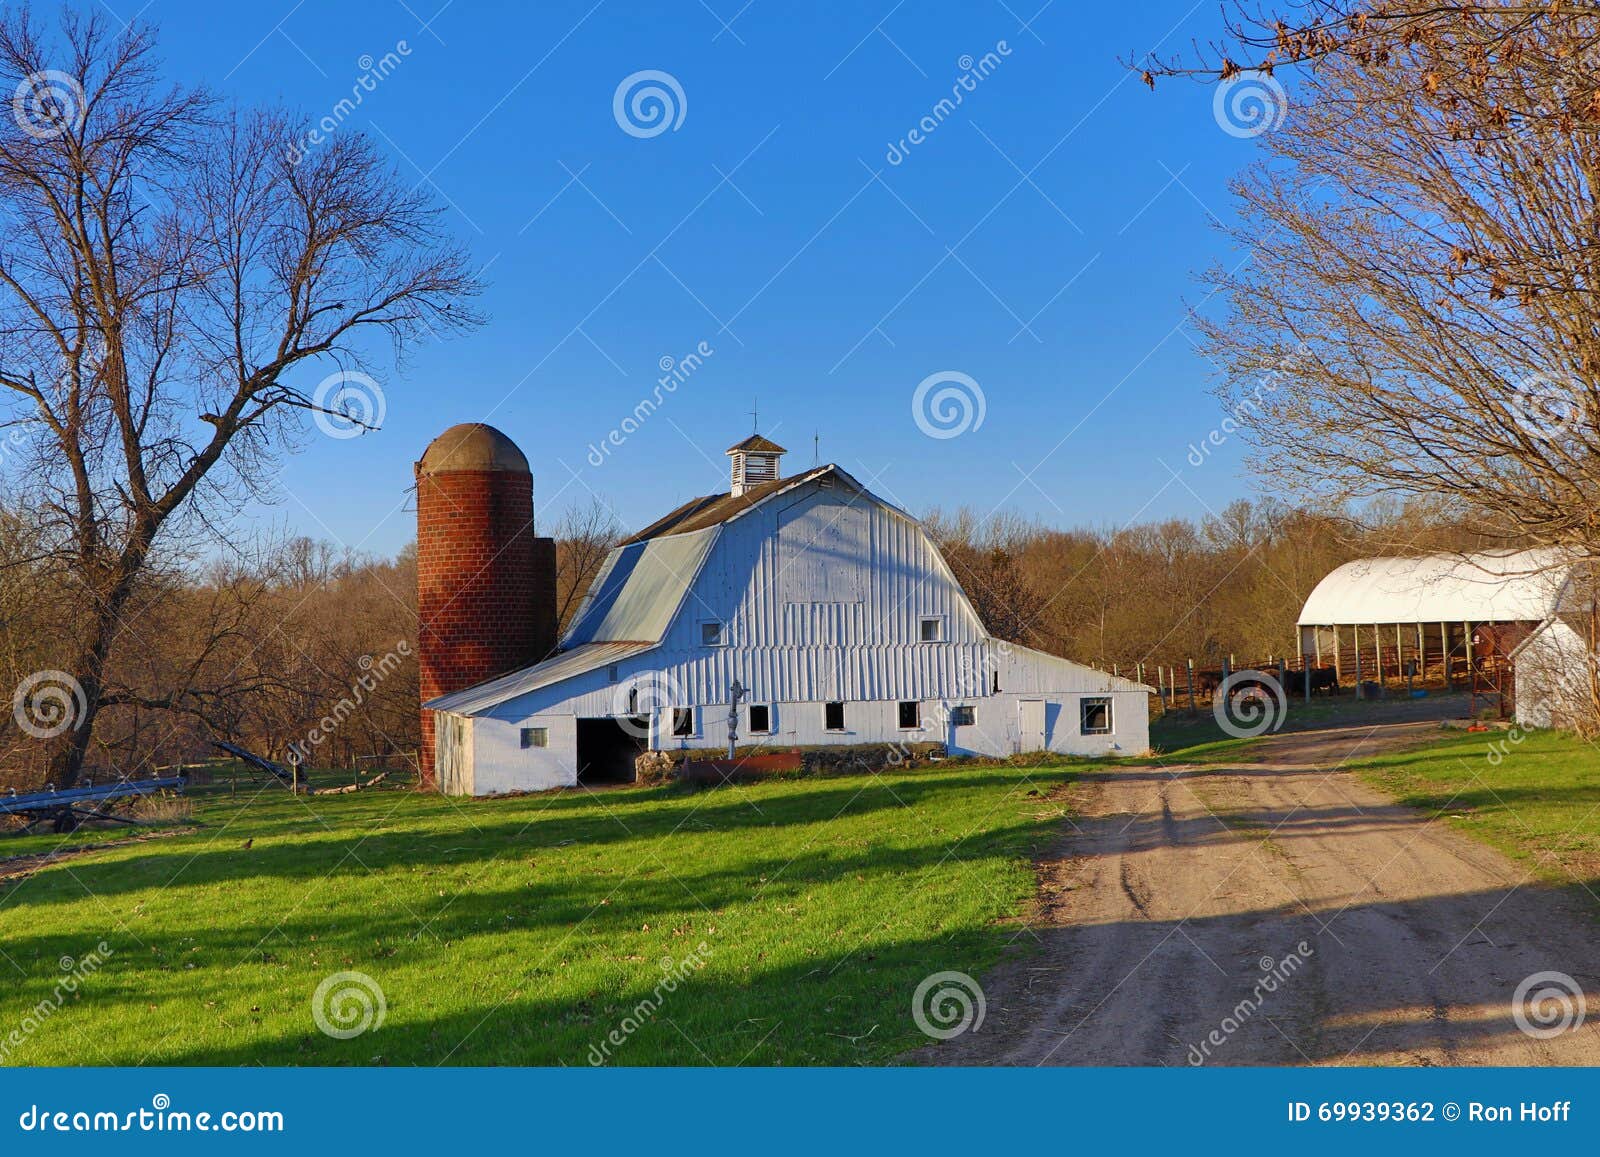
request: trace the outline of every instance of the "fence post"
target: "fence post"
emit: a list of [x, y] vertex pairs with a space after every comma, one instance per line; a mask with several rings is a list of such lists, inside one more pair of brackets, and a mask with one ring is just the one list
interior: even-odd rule
[[1194, 660], [1190, 657], [1186, 662], [1187, 683], [1189, 704], [1189, 708], [1192, 714], [1197, 711], [1194, 677]]

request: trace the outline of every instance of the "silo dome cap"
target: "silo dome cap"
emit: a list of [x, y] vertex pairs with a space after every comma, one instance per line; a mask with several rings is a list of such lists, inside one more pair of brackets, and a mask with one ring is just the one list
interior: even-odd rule
[[434, 439], [425, 450], [419, 465], [422, 473], [437, 473], [459, 471], [496, 471], [512, 473], [529, 473], [529, 465], [525, 456], [509, 437], [494, 427], [481, 423], [463, 423], [451, 427]]

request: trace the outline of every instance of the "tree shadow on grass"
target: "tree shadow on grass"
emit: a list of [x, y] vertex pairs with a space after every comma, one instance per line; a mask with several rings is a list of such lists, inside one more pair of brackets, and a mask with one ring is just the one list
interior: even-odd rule
[[[1362, 939], [1361, 930], [1388, 924], [1443, 938], [1459, 923], [1502, 907], [1510, 893], [1486, 892], [1353, 907], [1338, 917], [1339, 939], [1318, 932], [1315, 919], [1299, 911], [1259, 911], [1186, 922], [1180, 937], [1169, 921], [1042, 929], [1057, 959], [1092, 959], [1108, 945], [1169, 944], [1153, 961], [1177, 986], [1162, 991], [1172, 1007], [1127, 1024], [1127, 1006], [1094, 989], [1057, 1021], [1041, 1025], [983, 968], [1014, 945], [1029, 960], [1028, 941], [1013, 928], [993, 926], [948, 937], [878, 935], [794, 962], [749, 962], [722, 933], [709, 938], [705, 967], [684, 966], [681, 981], [664, 993], [662, 961], [653, 956], [639, 961], [607, 988], [559, 996], [560, 971], [509, 973], [477, 992], [469, 1008], [450, 998], [450, 977], [402, 978], [381, 964], [370, 970], [389, 1003], [384, 1026], [352, 1041], [333, 1040], [315, 1029], [307, 992], [296, 992], [297, 1016], [226, 1038], [175, 1039], [153, 1059], [160, 1064], [487, 1064], [768, 1065], [882, 1063], [900, 1056], [911, 1063], [1006, 1063], [1003, 1045], [1032, 1031], [1059, 1043], [1049, 1060], [1059, 1064], [1186, 1064], [1190, 1046], [1236, 1011], [1260, 977], [1258, 957], [1306, 939], [1316, 945], [1304, 968], [1236, 1027], [1207, 1063], [1306, 1064], [1441, 1053], [1504, 1045], [1529, 1063], [1574, 1063], [1579, 1050], [1600, 1047], [1600, 1028], [1592, 1024], [1554, 1041], [1535, 1041], [1519, 1030], [1511, 1005], [1517, 983], [1540, 968], [1562, 968], [1580, 979], [1592, 1008], [1600, 996], [1592, 955], [1567, 957], [1572, 946], [1470, 944], [1458, 949], [1460, 962], [1431, 973], [1401, 974], [1385, 969], [1380, 946]], [[948, 970], [984, 977], [988, 1010], [983, 1027], [947, 1042], [931, 1043], [913, 1017], [913, 995], [925, 977]], [[1255, 946], [1244, 960], [1222, 960], [1223, 977], [1197, 946], [1241, 941]], [[1548, 889], [1521, 902], [1560, 906], [1583, 898], [1571, 889]], [[1130, 983], [1126, 1000], [1149, 1003], [1151, 990]], [[681, 963], [698, 941], [687, 937], [670, 957]]]
[[244, 824], [219, 832], [108, 853], [115, 859], [73, 863], [71, 873], [51, 868], [0, 889], [0, 909], [37, 909], [80, 902], [85, 891], [103, 899], [149, 890], [188, 889], [268, 877], [289, 885], [320, 880], [332, 873], [381, 872], [392, 869], [456, 869], [482, 863], [566, 853], [566, 849], [608, 846], [626, 842], [743, 833], [825, 824], [834, 819], [917, 807], [945, 794], [1000, 787], [1044, 791], [1064, 773], [1053, 773], [1041, 788], [1028, 788], [1033, 777], [1025, 770], [1002, 768], [956, 774], [828, 780], [828, 786], [790, 795], [738, 787], [691, 793], [650, 792], [640, 803], [669, 804], [651, 811], [618, 809], [616, 801], [629, 793], [539, 800], [480, 801], [466, 819], [439, 811], [437, 801], [422, 800], [426, 815], [404, 807], [371, 818], [373, 826], [363, 830], [361, 817], [333, 814], [323, 817], [339, 827], [269, 817], [263, 825]]

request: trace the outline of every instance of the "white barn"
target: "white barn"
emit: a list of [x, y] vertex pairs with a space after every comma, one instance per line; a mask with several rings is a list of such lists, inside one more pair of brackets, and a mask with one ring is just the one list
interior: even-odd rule
[[732, 488], [686, 503], [612, 549], [553, 656], [533, 666], [423, 704], [436, 713], [436, 769], [442, 792], [483, 795], [633, 779], [633, 760], [644, 749], [726, 749], [732, 726], [738, 747], [942, 742], [952, 754], [1002, 756], [1039, 751], [1087, 755], [1136, 754], [1148, 750], [1148, 687], [1095, 669], [990, 637], [923, 526], [833, 464], [780, 478], [778, 445], [754, 436], [732, 448]]

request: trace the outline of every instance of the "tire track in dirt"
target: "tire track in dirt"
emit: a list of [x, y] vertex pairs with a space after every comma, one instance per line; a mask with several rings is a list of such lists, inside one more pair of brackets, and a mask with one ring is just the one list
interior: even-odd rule
[[[1468, 1064], [1600, 1064], [1600, 925], [1588, 895], [1536, 881], [1508, 859], [1381, 795], [1338, 767], [1347, 760], [1424, 741], [1437, 724], [1406, 723], [1271, 737], [1251, 751], [1265, 762], [1235, 767], [1110, 767], [1088, 771], [1062, 795], [1074, 808], [1074, 828], [1041, 861], [1036, 950], [1019, 953], [983, 979], [989, 1012], [981, 1030], [912, 1053], [911, 1063], [966, 1064]], [[1519, 982], [1542, 970], [1567, 973], [1583, 987], [1591, 1016], [1581, 1029], [1538, 1040], [1519, 1030], [1510, 1005]]]

